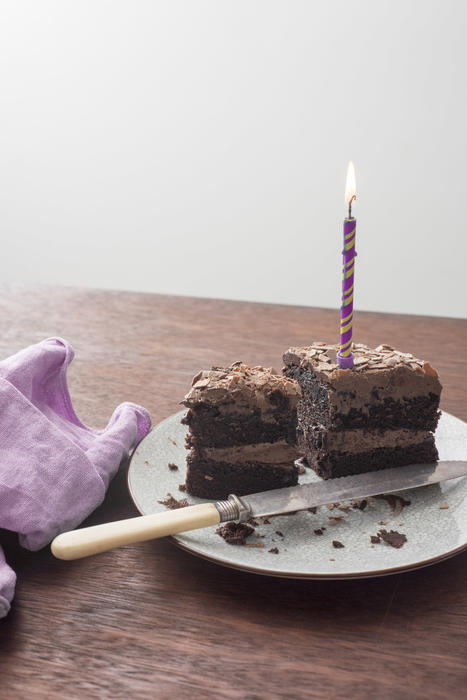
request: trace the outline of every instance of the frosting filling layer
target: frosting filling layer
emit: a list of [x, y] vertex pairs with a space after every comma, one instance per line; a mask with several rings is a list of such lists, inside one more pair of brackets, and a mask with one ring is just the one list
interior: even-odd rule
[[301, 454], [297, 448], [289, 444], [284, 439], [273, 443], [261, 443], [237, 446], [225, 447], [213, 447], [200, 449], [200, 453], [205, 458], [211, 461], [235, 463], [257, 463], [268, 464], [276, 466], [284, 464], [289, 467]]
[[317, 449], [350, 453], [359, 453], [373, 450], [379, 448], [394, 448], [399, 447], [404, 448], [410, 445], [419, 444], [433, 440], [433, 435], [430, 431], [419, 430], [396, 429], [392, 430], [372, 429], [338, 430], [329, 430], [319, 427], [305, 427], [301, 428], [305, 437]]

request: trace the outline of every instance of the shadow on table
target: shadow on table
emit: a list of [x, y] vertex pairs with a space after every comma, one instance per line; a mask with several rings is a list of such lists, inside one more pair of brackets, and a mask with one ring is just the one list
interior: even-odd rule
[[[76, 562], [62, 562], [53, 558], [48, 547], [33, 554], [18, 546], [16, 534], [3, 532], [0, 537], [8, 562], [18, 574], [17, 597], [9, 616], [2, 624], [0, 650], [7, 639], [11, 648], [16, 623], [37, 612], [41, 599], [43, 608], [53, 606], [55, 598], [64, 597], [63, 606], [79, 612], [84, 623], [99, 609], [108, 607], [124, 627], [129, 624], [127, 614], [138, 616], [138, 610], [144, 606], [146, 624], [153, 624], [157, 613], [157, 624], [173, 621], [174, 610], [179, 611], [179, 620], [194, 609], [202, 609], [214, 619], [227, 624], [244, 623], [271, 629], [286, 624], [290, 628], [335, 632], [337, 628], [351, 631], [353, 625], [366, 628], [373, 638], [381, 632], [390, 613], [397, 624], [416, 627], [418, 620], [443, 610], [450, 598], [454, 603], [463, 597], [467, 572], [467, 553], [423, 569], [379, 578], [335, 581], [306, 581], [268, 577], [226, 568], [198, 558], [179, 549], [167, 540], [150, 541]], [[126, 470], [122, 469], [112, 483], [105, 501], [82, 525], [88, 525], [137, 515], [129, 500], [126, 484]]]

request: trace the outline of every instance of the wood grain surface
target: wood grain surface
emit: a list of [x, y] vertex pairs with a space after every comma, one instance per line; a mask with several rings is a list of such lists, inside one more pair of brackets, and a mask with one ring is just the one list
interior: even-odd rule
[[[15, 534], [3, 532], [0, 537], [9, 562], [18, 573], [17, 595], [9, 615], [0, 625], [0, 696], [2, 700], [30, 698], [253, 698], [456, 698], [464, 696], [467, 679], [467, 553], [425, 569], [378, 579], [328, 582], [282, 580], [233, 571], [198, 559], [163, 540], [143, 543], [72, 563], [55, 560], [47, 549], [33, 554], [18, 547]], [[128, 399], [143, 404], [151, 411], [154, 424], [177, 410], [193, 375], [201, 368], [240, 360], [281, 368], [281, 354], [288, 346], [316, 340], [337, 341], [338, 311], [129, 293], [50, 288], [3, 290], [0, 297], [1, 322], [0, 355], [2, 359], [26, 345], [56, 334], [69, 340], [77, 352], [69, 374], [72, 395], [79, 418], [95, 427], [103, 427], [117, 404]], [[442, 408], [467, 421], [467, 321], [451, 319], [357, 313], [355, 339], [375, 346], [386, 341], [429, 361], [440, 370], [443, 385]], [[104, 504], [86, 521], [93, 524], [136, 514], [125, 488], [125, 465], [111, 485]]]

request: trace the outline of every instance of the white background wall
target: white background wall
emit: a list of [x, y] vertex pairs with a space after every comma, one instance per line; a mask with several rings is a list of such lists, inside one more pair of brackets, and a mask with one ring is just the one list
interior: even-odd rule
[[467, 317], [466, 266], [467, 3], [460, 0], [280, 0], [0, 0], [0, 199], [1, 281], [60, 283], [334, 307], [339, 305], [341, 229], [346, 160], [355, 160], [359, 198], [354, 212], [359, 219], [356, 306], [361, 309]]

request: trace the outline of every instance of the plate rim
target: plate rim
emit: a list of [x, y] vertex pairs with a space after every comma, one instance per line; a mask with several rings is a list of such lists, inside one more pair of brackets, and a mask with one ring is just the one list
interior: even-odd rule
[[[405, 564], [398, 566], [362, 572], [337, 572], [333, 574], [323, 574], [307, 572], [291, 572], [290, 570], [274, 569], [229, 561], [212, 554], [208, 554], [200, 550], [195, 546], [186, 544], [173, 535], [166, 537], [180, 549], [207, 561], [235, 570], [259, 575], [299, 580], [343, 580], [376, 578], [408, 572], [428, 567], [447, 560], [467, 550], [467, 541], [461, 545], [429, 559], [422, 559], [412, 564]], [[130, 481], [130, 473], [138, 447], [161, 425], [177, 416], [181, 416], [187, 411], [181, 410], [170, 415], [153, 426], [147, 435], [136, 446], [129, 460], [126, 477], [127, 486], [130, 497], [139, 514], [145, 515], [138, 505], [135, 494], [133, 492]], [[442, 411], [444, 415], [461, 420], [446, 411]]]

